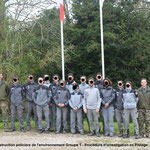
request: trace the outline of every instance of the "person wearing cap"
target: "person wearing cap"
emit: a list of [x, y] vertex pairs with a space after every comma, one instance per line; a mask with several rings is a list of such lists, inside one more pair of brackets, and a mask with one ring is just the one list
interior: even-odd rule
[[103, 87], [100, 91], [100, 93], [102, 100], [102, 111], [104, 122], [104, 135], [107, 136], [113, 137], [114, 133], [114, 123], [113, 119], [114, 115], [114, 107], [115, 93], [114, 89], [112, 87], [112, 82], [107, 78], [103, 80]]
[[52, 97], [52, 101], [50, 105], [50, 130], [51, 132], [54, 131], [54, 128], [56, 132], [56, 105], [54, 100], [54, 96], [56, 95], [57, 90], [59, 87], [59, 77], [56, 73], [54, 76], [53, 74], [53, 83], [51, 85]]
[[28, 76], [28, 81], [23, 87], [25, 94], [26, 101], [25, 104], [26, 117], [27, 131], [30, 131], [31, 130], [31, 126], [30, 122], [31, 124], [31, 118], [30, 120], [31, 116], [32, 111], [34, 114], [34, 119], [36, 128], [38, 129], [38, 119], [37, 115], [36, 106], [32, 97], [32, 95], [37, 86], [37, 83], [34, 82], [34, 78], [32, 74], [31, 74], [29, 75]]
[[76, 128], [75, 130], [76, 122], [77, 120], [77, 126], [79, 133], [83, 135], [84, 133], [83, 124], [82, 107], [82, 94], [79, 89], [79, 85], [76, 83], [74, 83], [73, 86], [73, 92], [71, 94], [70, 101], [69, 99], [69, 104], [71, 108], [71, 133], [74, 134], [76, 133]]
[[57, 91], [55, 96], [54, 97], [55, 102], [56, 106], [56, 124], [57, 128], [56, 126], [56, 132], [54, 133], [59, 134], [60, 132], [61, 126], [63, 126], [63, 131], [61, 132], [66, 133], [65, 128], [66, 128], [67, 114], [67, 108], [69, 101], [70, 97], [70, 93], [68, 89], [65, 86], [65, 81], [61, 80], [59, 86], [60, 84], [60, 86]]
[[[98, 132], [100, 132], [99, 119], [98, 121], [100, 108], [101, 104], [101, 101], [100, 94], [98, 89], [94, 87], [94, 80], [91, 76], [91, 79], [90, 77], [88, 81], [89, 85], [89, 88], [85, 90], [84, 94], [83, 103], [83, 109], [85, 114], [87, 114], [88, 120], [89, 122], [90, 134], [87, 135], [90, 136], [94, 136], [92, 135], [96, 134], [97, 137], [100, 137], [100, 133]], [[95, 128], [95, 133], [94, 132], [94, 123], [95, 121], [95, 126], [96, 130]]]
[[[34, 91], [32, 95], [32, 99], [33, 98], [36, 105], [36, 107], [38, 118], [39, 132], [40, 134], [44, 132], [44, 129], [45, 131], [45, 133], [49, 133], [49, 124], [50, 126], [49, 119], [49, 105], [51, 101], [51, 96], [52, 96], [51, 92], [47, 86], [43, 85], [44, 83], [44, 81], [42, 77], [39, 77], [38, 80], [38, 85], [36, 89]], [[45, 129], [44, 128], [42, 118], [42, 112], [44, 112], [45, 120]]]
[[0, 73], [0, 106], [2, 113], [2, 119], [4, 123], [4, 128], [6, 133], [7, 132], [9, 131], [8, 128], [8, 104], [7, 99], [9, 95], [9, 87], [7, 83], [3, 78], [3, 73]]
[[117, 85], [115, 100], [115, 115], [118, 125], [119, 131], [120, 133], [118, 137], [123, 137], [123, 126], [124, 122], [123, 109], [124, 111], [123, 106], [123, 100], [122, 102], [123, 97], [123, 93], [124, 89], [123, 82], [122, 80], [118, 80]]
[[84, 95], [84, 91], [88, 88], [89, 88], [89, 86], [86, 82], [86, 76], [84, 75], [80, 77], [80, 82], [81, 82], [79, 86], [79, 88], [80, 92]]
[[128, 81], [125, 83], [125, 87], [126, 87], [123, 93], [123, 101], [124, 113], [125, 129], [125, 134], [124, 138], [129, 138], [129, 123], [130, 115], [131, 115], [134, 126], [135, 134], [135, 139], [138, 139], [139, 137], [139, 130], [137, 118], [138, 118], [137, 107], [136, 109], [137, 105], [138, 99], [138, 94], [134, 89], [133, 91], [131, 83], [132, 82]]
[[15, 126], [16, 110], [17, 112], [20, 125], [20, 130], [21, 132], [25, 132], [24, 128], [23, 117], [23, 99], [25, 96], [25, 94], [23, 88], [19, 83], [19, 79], [16, 75], [14, 78], [13, 76], [13, 83], [11, 87], [10, 88], [10, 101], [11, 117], [11, 128], [10, 132], [16, 131], [15, 130]]
[[[68, 76], [68, 81], [66, 85], [66, 88], [69, 90], [70, 94], [73, 92], [73, 84], [77, 82], [74, 81], [74, 77], [73, 73], [69, 73]], [[70, 107], [68, 103], [67, 116], [67, 132], [70, 132]]]
[[[146, 135], [146, 138], [150, 138], [150, 88], [147, 84], [147, 80], [146, 78], [142, 78], [141, 81], [141, 86], [138, 90], [138, 97], [139, 99], [137, 109], [138, 107], [139, 117], [139, 132], [141, 137], [145, 137], [143, 136]], [[145, 123], [145, 128], [144, 127], [144, 121]], [[144, 132], [144, 128], [145, 130]]]
[[95, 87], [99, 89], [99, 92], [103, 87], [103, 78], [100, 72], [98, 72], [96, 76], [96, 81], [94, 85], [95, 85]]

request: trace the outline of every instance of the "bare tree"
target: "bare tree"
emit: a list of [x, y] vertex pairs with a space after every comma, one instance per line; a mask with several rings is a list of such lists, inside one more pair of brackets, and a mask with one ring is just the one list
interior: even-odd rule
[[[0, 71], [3, 71], [11, 83], [11, 78], [17, 71], [17, 74], [22, 76], [22, 81], [26, 78], [25, 74], [28, 73], [28, 69], [21, 70], [24, 65], [24, 61], [29, 61], [25, 59], [32, 60], [32, 64], [39, 64], [39, 68], [42, 69], [47, 66], [48, 62], [55, 65], [49, 66], [49, 68], [52, 72], [56, 67], [61, 70], [61, 64], [60, 37], [60, 33], [59, 16], [58, 17], [57, 25], [55, 20], [49, 20], [49, 24], [45, 24], [40, 21], [40, 18], [42, 18], [42, 15], [45, 10], [48, 10], [54, 7], [58, 7], [57, 1], [55, 0], [0, 0], [0, 48], [1, 46], [0, 53]], [[54, 42], [49, 44], [53, 45], [46, 50], [42, 50], [43, 42], [49, 43], [49, 42], [46, 36], [51, 36], [54, 40]], [[69, 16], [69, 3], [65, 0], [65, 14]], [[39, 30], [38, 40], [34, 31], [37, 26]], [[67, 54], [67, 50], [72, 49], [72, 46], [66, 46], [65, 49]], [[66, 62], [69, 61], [69, 57], [66, 53], [65, 58]], [[34, 46], [35, 41], [41, 46], [39, 47]], [[49, 35], [47, 33], [48, 30], [51, 34]], [[59, 10], [57, 14], [59, 15]]]

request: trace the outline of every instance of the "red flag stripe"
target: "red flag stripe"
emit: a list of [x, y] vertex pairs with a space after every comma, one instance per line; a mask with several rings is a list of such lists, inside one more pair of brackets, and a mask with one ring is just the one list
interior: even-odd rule
[[63, 4], [60, 4], [60, 21], [64, 22], [64, 9]]

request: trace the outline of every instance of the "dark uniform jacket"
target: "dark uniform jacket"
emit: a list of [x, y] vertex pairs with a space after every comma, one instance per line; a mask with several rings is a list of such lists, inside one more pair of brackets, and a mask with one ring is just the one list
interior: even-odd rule
[[16, 105], [14, 106], [22, 105], [23, 99], [25, 95], [24, 91], [22, 86], [18, 83], [19, 84], [15, 85], [13, 84], [10, 88], [10, 96], [11, 104]]

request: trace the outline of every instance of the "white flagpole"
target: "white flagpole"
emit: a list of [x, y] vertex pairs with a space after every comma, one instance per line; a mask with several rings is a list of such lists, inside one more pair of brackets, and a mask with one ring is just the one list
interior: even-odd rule
[[102, 11], [103, 3], [102, 5], [103, 1], [101, 0], [99, 0], [100, 10], [100, 22], [101, 36], [101, 51], [102, 65], [102, 75], [104, 80], [105, 78], [105, 72], [104, 59], [104, 46], [103, 33], [103, 16]]
[[63, 33], [63, 21], [60, 21], [61, 27], [61, 48], [62, 62], [62, 80], [66, 81], [65, 80], [65, 76], [64, 63], [64, 46]]

